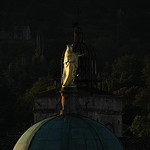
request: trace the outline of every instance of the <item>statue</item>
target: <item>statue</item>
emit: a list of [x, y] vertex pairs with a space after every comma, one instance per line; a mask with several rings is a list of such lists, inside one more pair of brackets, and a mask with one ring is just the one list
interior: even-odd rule
[[63, 64], [64, 64], [62, 77], [61, 81], [62, 87], [76, 87], [76, 85], [74, 83], [75, 78], [78, 66], [78, 57], [83, 55], [83, 54], [81, 55], [77, 53], [73, 52], [73, 45], [71, 44], [72, 45], [67, 45], [67, 49], [66, 49], [64, 57], [64, 61]]

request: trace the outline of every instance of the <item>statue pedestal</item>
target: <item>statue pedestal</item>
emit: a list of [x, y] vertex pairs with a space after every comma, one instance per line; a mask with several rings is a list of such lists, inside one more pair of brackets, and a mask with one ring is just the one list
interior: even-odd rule
[[62, 109], [60, 110], [60, 114], [64, 114], [75, 113], [79, 113], [80, 115], [82, 108], [81, 110], [81, 106], [78, 101], [78, 91], [76, 87], [62, 87], [60, 92], [61, 94], [62, 99], [61, 101], [62, 105]]

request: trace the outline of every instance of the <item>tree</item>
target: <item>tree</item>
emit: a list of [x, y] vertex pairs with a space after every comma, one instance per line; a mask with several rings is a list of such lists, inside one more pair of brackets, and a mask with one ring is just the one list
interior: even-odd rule
[[134, 119], [130, 127], [130, 131], [135, 135], [139, 137], [148, 136], [150, 136], [150, 92], [149, 94], [150, 88], [150, 55], [146, 55], [145, 60], [145, 66], [142, 71], [143, 75], [142, 74], [142, 78], [145, 83], [145, 85], [141, 88], [140, 92], [136, 95], [136, 100], [134, 101], [134, 105], [140, 107], [140, 113], [137, 114]]
[[133, 86], [131, 87], [123, 87], [118, 90], [114, 91], [113, 90], [113, 94], [120, 96], [123, 96], [123, 103], [124, 105], [131, 104], [132, 105], [136, 98], [136, 96], [140, 91], [141, 88], [138, 86]]
[[141, 108], [145, 109], [146, 106], [147, 108], [147, 104], [150, 103], [150, 91], [149, 93], [150, 89], [150, 55], [146, 55], [145, 60], [145, 66], [142, 71], [143, 75], [141, 76], [143, 80], [145, 83], [143, 87], [142, 87], [140, 91], [136, 96], [136, 100], [134, 104], [141, 107]]
[[150, 136], [150, 113], [146, 114], [148, 115], [136, 115], [136, 116], [133, 121], [130, 127], [130, 131], [135, 135], [139, 137], [148, 136]]
[[[6, 83], [7, 82], [0, 74], [0, 92], [1, 90], [0, 99], [0, 122], [1, 126], [0, 130], [0, 134], [4, 132], [4, 133], [8, 130], [13, 126], [15, 122], [14, 117], [14, 113], [13, 113], [15, 109], [16, 99], [16, 97], [9, 88]], [[11, 126], [10, 124], [11, 121]]]
[[24, 96], [25, 101], [29, 101], [33, 102], [35, 96], [41, 92], [55, 88], [60, 85], [58, 84], [57, 84], [55, 80], [48, 74], [47, 76], [38, 78], [38, 80], [33, 84], [32, 88], [27, 90]]
[[24, 94], [25, 95], [20, 96], [18, 99], [15, 112], [16, 116], [16, 120], [17, 120], [16, 122], [20, 124], [23, 123], [28, 124], [32, 122], [33, 122], [33, 112], [34, 100], [37, 95], [41, 92], [45, 91], [50, 90], [59, 86], [55, 80], [49, 75], [48, 75], [44, 77], [40, 77], [35, 83], [34, 82], [32, 88], [28, 89]]
[[[102, 77], [102, 90], [107, 90], [109, 92], [119, 93], [119, 90], [123, 89], [122, 88], [126, 89], [130, 88], [133, 89], [135, 87], [140, 86], [141, 80], [140, 81], [141, 71], [141, 66], [142, 68], [140, 61], [136, 59], [133, 55], [126, 55], [121, 57], [120, 57], [116, 59], [111, 67], [112, 72], [103, 72]], [[118, 91], [118, 92], [114, 92], [114, 91]]]
[[8, 84], [9, 87], [11, 91], [15, 94], [19, 96], [20, 95], [24, 93], [26, 89], [30, 87], [32, 84], [31, 79], [32, 75], [31, 74], [29, 62], [28, 63], [24, 57], [20, 58], [17, 58], [12, 61], [8, 66], [7, 70], [5, 71], [4, 72], [5, 79], [7, 80]]

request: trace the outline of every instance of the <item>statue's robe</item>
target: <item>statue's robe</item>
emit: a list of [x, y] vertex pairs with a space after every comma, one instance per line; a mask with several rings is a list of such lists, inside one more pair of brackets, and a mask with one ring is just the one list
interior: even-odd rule
[[73, 52], [72, 47], [71, 45], [67, 45], [67, 47], [64, 57], [64, 65], [62, 77], [62, 86], [65, 87], [70, 87], [75, 86], [74, 82], [77, 70], [78, 64], [78, 56], [77, 54]]

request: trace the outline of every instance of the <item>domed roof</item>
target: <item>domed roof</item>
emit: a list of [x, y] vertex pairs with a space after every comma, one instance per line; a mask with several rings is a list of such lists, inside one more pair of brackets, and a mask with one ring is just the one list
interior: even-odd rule
[[50, 118], [42, 121], [34, 125], [27, 130], [21, 137], [16, 144], [14, 148], [14, 150], [65, 150], [123, 150], [123, 149], [120, 143], [113, 133], [103, 125], [91, 119], [75, 114], [70, 114], [66, 115], [61, 115]]

